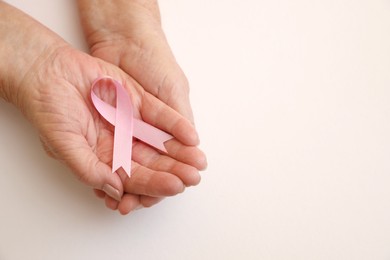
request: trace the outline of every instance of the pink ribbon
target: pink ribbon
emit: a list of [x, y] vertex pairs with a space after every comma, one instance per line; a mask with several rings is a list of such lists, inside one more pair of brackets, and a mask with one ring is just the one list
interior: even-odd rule
[[[131, 100], [123, 86], [117, 81], [110, 77], [98, 77], [93, 83], [91, 89], [91, 99], [97, 111], [110, 123], [115, 126], [114, 137], [113, 157], [112, 172], [117, 171], [121, 166], [130, 178], [131, 172], [132, 140], [134, 137], [162, 151], [167, 152], [163, 144], [174, 137], [153, 126], [133, 117], [133, 109]], [[93, 92], [94, 88], [100, 81], [105, 81], [107, 84], [116, 88], [116, 109], [102, 100]]]

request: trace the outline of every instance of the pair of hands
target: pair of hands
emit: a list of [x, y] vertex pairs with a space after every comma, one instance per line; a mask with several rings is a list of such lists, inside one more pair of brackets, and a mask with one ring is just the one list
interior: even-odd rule
[[[49, 155], [65, 163], [81, 181], [94, 188], [96, 195], [104, 199], [107, 207], [119, 210], [121, 214], [126, 214], [137, 208], [152, 206], [167, 196], [172, 196], [184, 191], [185, 187], [197, 185], [200, 180], [199, 170], [205, 169], [207, 163], [204, 155], [197, 147], [199, 139], [193, 124], [193, 118], [189, 100], [189, 91], [187, 79], [173, 57], [161, 27], [158, 6], [155, 0], [108, 1], [100, 0], [79, 0], [78, 4], [83, 28], [91, 51], [91, 55], [77, 51], [52, 32], [18, 10], [2, 2], [0, 4], [4, 14], [3, 19], [12, 18], [12, 22], [17, 24], [23, 33], [11, 32], [9, 22], [3, 27], [4, 43], [0, 50], [0, 58], [7, 58], [7, 52], [19, 56], [6, 69], [0, 67], [0, 75], [8, 75], [0, 81], [0, 94], [18, 106], [38, 130], [45, 149]], [[173, 135], [175, 138], [165, 143], [168, 154], [163, 154], [143, 143], [137, 141], [133, 142], [132, 174], [131, 178], [119, 170], [116, 174], [111, 173], [113, 134], [113, 128], [95, 111], [89, 97], [92, 82], [101, 75], [108, 75], [123, 83], [130, 94], [135, 112], [135, 116]], [[106, 89], [101, 89], [99, 96], [106, 100], [114, 99], [114, 93]], [[26, 53], [29, 48], [32, 52]]]

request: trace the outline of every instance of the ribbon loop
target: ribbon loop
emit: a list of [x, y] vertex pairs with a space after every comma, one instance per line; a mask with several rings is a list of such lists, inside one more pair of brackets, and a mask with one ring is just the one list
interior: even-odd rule
[[[91, 96], [92, 102], [99, 113], [104, 118], [111, 124], [115, 126], [114, 137], [112, 172], [117, 171], [121, 166], [130, 178], [131, 172], [132, 144], [133, 136], [138, 139], [162, 151], [167, 152], [163, 144], [174, 137], [153, 126], [141, 120], [139, 120], [133, 117], [133, 108], [131, 100], [122, 84], [110, 77], [100, 77], [94, 81], [91, 88]], [[106, 83], [115, 87], [116, 91], [116, 109], [102, 100], [93, 92], [95, 86], [103, 80], [108, 82]]]

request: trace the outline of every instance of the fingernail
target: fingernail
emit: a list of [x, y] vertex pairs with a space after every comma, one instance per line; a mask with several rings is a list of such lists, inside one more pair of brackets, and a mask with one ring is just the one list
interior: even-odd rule
[[112, 186], [108, 184], [105, 184], [103, 187], [103, 191], [109, 196], [118, 201], [122, 200], [121, 199], [121, 197], [119, 191]]

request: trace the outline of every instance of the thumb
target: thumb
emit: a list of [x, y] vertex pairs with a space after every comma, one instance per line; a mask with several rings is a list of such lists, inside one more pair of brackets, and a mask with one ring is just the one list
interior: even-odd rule
[[92, 149], [87, 143], [85, 139], [82, 146], [79, 142], [76, 147], [70, 147], [64, 151], [63, 156], [59, 155], [59, 157], [64, 157], [57, 159], [63, 160], [71, 169], [81, 181], [90, 186], [96, 189], [104, 191], [107, 195], [118, 201], [120, 201], [123, 194], [123, 185], [121, 180], [117, 173], [111, 173], [111, 168], [106, 164], [99, 159]]

